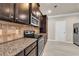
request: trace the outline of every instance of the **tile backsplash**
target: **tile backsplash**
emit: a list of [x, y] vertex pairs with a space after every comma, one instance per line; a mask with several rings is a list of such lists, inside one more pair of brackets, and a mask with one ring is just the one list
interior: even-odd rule
[[23, 33], [24, 35], [24, 30], [35, 30], [37, 34], [38, 32], [39, 34], [39, 28], [32, 27], [34, 26], [20, 24], [8, 22], [2, 21], [0, 21], [0, 43], [6, 42], [9, 41], [18, 39], [24, 37]]

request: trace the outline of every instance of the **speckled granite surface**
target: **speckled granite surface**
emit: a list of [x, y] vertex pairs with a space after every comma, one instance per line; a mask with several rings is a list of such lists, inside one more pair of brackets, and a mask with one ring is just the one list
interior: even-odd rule
[[16, 41], [9, 42], [2, 44], [0, 44], [0, 56], [13, 56], [20, 52], [30, 45], [31, 44], [37, 40], [38, 39], [28, 38], [21, 38], [23, 39], [14, 40]]

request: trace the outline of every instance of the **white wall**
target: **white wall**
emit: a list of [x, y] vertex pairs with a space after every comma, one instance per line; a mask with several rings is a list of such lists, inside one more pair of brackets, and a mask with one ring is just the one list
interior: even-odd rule
[[67, 22], [66, 27], [66, 35], [67, 33], [66, 37], [66, 41], [69, 42], [73, 42], [73, 24], [75, 23], [79, 23], [79, 14], [76, 15], [76, 14], [67, 16], [54, 17], [48, 17], [48, 41], [56, 40], [55, 39], [55, 22], [58, 21], [62, 20], [66, 20], [66, 24]]
[[48, 41], [54, 40], [55, 39], [54, 35], [55, 36], [54, 30], [55, 32], [54, 24], [55, 26], [55, 22], [52, 18], [48, 18]]

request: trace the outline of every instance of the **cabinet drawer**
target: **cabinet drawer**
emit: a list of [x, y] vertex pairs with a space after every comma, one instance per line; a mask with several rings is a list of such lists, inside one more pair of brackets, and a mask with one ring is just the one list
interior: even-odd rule
[[27, 55], [37, 44], [37, 42], [34, 43], [25, 49], [25, 55]]
[[37, 47], [36, 47], [26, 56], [37, 56]]

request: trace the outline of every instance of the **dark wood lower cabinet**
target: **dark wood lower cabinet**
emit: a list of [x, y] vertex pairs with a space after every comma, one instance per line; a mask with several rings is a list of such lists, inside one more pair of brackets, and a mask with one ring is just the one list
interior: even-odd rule
[[[27, 56], [33, 51], [31, 50], [35, 50], [33, 49], [38, 47], [37, 46], [37, 42], [34, 43], [27, 48], [25, 50], [25, 55]], [[37, 49], [35, 49], [36, 51], [34, 52], [37, 53], [37, 51]], [[35, 55], [36, 55], [37, 54], [35, 54]]]
[[22, 51], [15, 56], [41, 56], [42, 54], [47, 41], [47, 36], [46, 35], [42, 37], [37, 41], [33, 43]]
[[37, 41], [35, 42], [29, 46], [19, 53], [14, 56], [37, 56]]
[[37, 47], [36, 47], [26, 56], [37, 56]]

